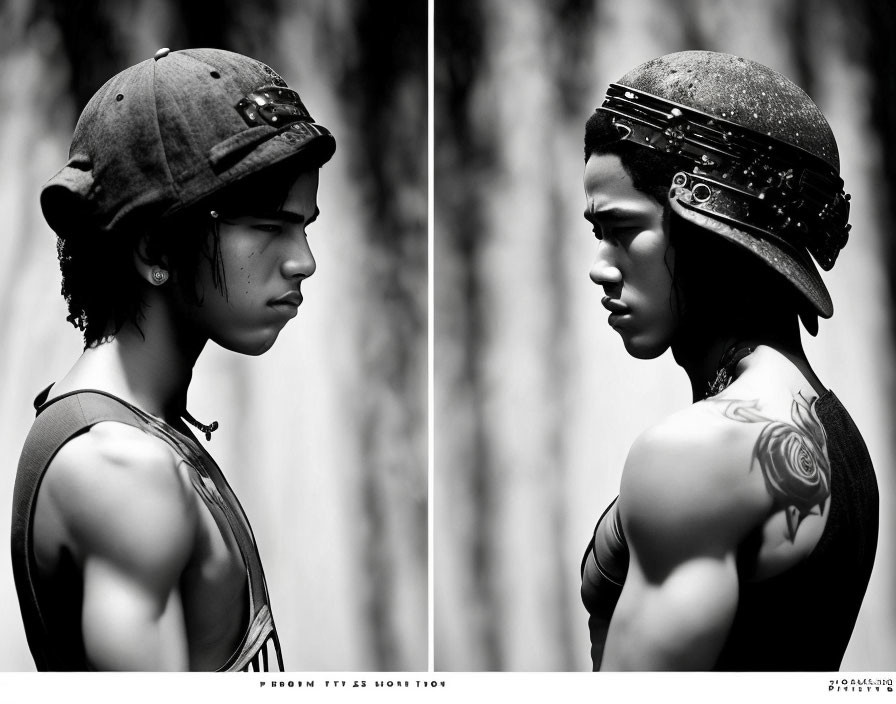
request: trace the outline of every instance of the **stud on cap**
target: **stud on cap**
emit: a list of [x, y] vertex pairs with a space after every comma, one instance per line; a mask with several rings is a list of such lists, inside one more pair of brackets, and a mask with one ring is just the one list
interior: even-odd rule
[[167, 56], [170, 52], [170, 48], [160, 48], [154, 55], [154, 60], [158, 61], [158, 60]]

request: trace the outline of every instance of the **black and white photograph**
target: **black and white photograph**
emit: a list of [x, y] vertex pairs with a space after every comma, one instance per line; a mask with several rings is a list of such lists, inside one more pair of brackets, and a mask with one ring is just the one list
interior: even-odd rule
[[3, 239], [2, 450], [6, 472], [0, 497], [12, 526], [11, 557], [2, 561], [3, 632], [0, 670], [411, 671], [427, 669], [427, 64], [425, 3], [227, 2], [27, 0], [3, 3], [0, 13], [3, 94], [0, 186], [8, 228]]
[[7, 0], [0, 3], [0, 197], [6, 224], [0, 259], [0, 449], [5, 470], [0, 499], [11, 535], [0, 568], [0, 690], [32, 689], [37, 700], [118, 701], [139, 694], [216, 700], [465, 701], [681, 697], [817, 699], [851, 693], [892, 692], [896, 660], [896, 243], [896, 8], [886, 0], [228, 0]]
[[893, 208], [893, 8], [881, 2], [631, 2], [437, 2], [435, 7], [434, 432], [434, 657], [439, 671], [892, 671], [896, 658], [893, 545], [894, 251], [890, 236]]

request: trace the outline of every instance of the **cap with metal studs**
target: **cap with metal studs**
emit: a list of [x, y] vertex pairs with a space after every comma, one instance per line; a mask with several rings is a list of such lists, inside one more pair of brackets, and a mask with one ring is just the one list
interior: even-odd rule
[[277, 164], [292, 164], [296, 170], [321, 167], [334, 153], [335, 141], [329, 130], [315, 121], [299, 97], [271, 67], [250, 57], [218, 49], [192, 49], [177, 51], [162, 47], [150, 58], [117, 74], [98, 90], [81, 114], [73, 136], [68, 162], [44, 187], [40, 201], [48, 223], [61, 237], [86, 230], [111, 231], [128, 227], [132, 223], [173, 215], [256, 173]]

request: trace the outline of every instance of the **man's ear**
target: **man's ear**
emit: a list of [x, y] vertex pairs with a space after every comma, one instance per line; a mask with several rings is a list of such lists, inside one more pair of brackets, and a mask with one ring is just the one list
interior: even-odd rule
[[133, 263], [139, 276], [152, 285], [159, 286], [167, 281], [169, 274], [167, 257], [163, 256], [154, 258], [150, 257], [149, 234], [145, 233], [138, 238], [133, 253]]

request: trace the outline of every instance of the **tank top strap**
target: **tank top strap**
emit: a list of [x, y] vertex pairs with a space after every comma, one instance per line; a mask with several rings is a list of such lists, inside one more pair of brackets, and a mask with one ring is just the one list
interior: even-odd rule
[[201, 468], [208, 478], [217, 493], [216, 502], [226, 516], [244, 559], [249, 581], [250, 610], [254, 619], [263, 611], [268, 610], [269, 599], [266, 580], [252, 529], [234, 493], [212, 457], [197, 443], [193, 449], [196, 464], [201, 464]]

